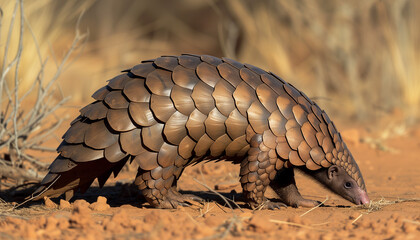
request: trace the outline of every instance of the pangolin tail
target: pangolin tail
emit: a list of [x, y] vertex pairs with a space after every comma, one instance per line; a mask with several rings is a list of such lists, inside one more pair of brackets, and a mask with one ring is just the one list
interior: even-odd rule
[[44, 197], [57, 197], [65, 193], [66, 200], [70, 200], [74, 193], [79, 189], [82, 194], [87, 190], [96, 178], [98, 178], [99, 186], [102, 187], [113, 172], [115, 178], [116, 177], [130, 157], [126, 155], [125, 159], [113, 163], [108, 161], [104, 158], [93, 161], [83, 162], [78, 162], [72, 169], [62, 172], [54, 172], [50, 171], [45, 177], [40, 186], [30, 197], [31, 200], [38, 200]]

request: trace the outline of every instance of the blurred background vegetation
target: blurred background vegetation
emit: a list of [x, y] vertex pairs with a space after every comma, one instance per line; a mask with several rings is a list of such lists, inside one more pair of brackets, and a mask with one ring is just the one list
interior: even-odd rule
[[[419, 115], [420, 99], [420, 31], [420, 0], [371, 0], [349, 1], [321, 0], [317, 1], [261, 0], [257, 1], [221, 0], [183, 0], [173, 1], [167, 0], [141, 1], [119, 0], [81, 0], [65, 1], [43, 0], [31, 1], [25, 0], [25, 29], [24, 50], [20, 66], [20, 80], [23, 88], [30, 88], [34, 83], [41, 64], [36, 58], [38, 50], [48, 60], [44, 75], [52, 75], [74, 39], [77, 20], [83, 12], [79, 31], [90, 33], [86, 43], [76, 51], [58, 82], [64, 96], [71, 96], [70, 104], [81, 106], [90, 102], [90, 95], [120, 71], [129, 68], [142, 60], [164, 55], [174, 55], [184, 53], [207, 54], [228, 57], [255, 65], [275, 73], [290, 82], [313, 98], [333, 116], [353, 121], [377, 120], [396, 113], [406, 122], [415, 122]], [[3, 11], [0, 45], [4, 45], [15, 1], [0, 0], [0, 5]], [[12, 37], [13, 49], [18, 45], [18, 30]], [[9, 74], [9, 81], [13, 81], [13, 74]], [[37, 39], [38, 49], [34, 40], [31, 35]]]

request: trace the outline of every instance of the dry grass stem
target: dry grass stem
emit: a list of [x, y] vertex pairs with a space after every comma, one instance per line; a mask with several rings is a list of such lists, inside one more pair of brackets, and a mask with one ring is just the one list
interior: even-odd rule
[[412, 223], [410, 224], [420, 225], [420, 222], [419, 221], [415, 221], [407, 219], [404, 219], [403, 222]]
[[376, 201], [372, 200], [368, 205], [360, 205], [352, 207], [353, 208], [358, 209], [362, 209], [367, 210], [366, 213], [369, 213], [381, 210], [384, 207], [390, 205], [406, 202], [420, 202], [420, 199], [418, 198], [405, 199], [389, 200], [384, 199], [386, 198], [381, 198], [381, 199]]
[[328, 195], [325, 200], [316, 206], [310, 209], [301, 215], [299, 216], [301, 217], [307, 214], [317, 208], [324, 204], [329, 198], [328, 199]]
[[[54, 74], [49, 80], [45, 79], [45, 69], [47, 61], [42, 59], [40, 47], [31, 26], [25, 16], [23, 0], [16, 0], [13, 12], [11, 16], [7, 38], [0, 52], [3, 52], [2, 65], [0, 79], [0, 106], [1, 110], [0, 127], [0, 150], [2, 154], [0, 158], [0, 174], [3, 178], [15, 180], [15, 186], [28, 181], [40, 181], [48, 165], [31, 155], [29, 151], [55, 151], [55, 149], [42, 146], [46, 141], [50, 139], [54, 132], [66, 118], [53, 115], [55, 111], [61, 107], [69, 99], [62, 96], [60, 100], [55, 99], [56, 91], [60, 89], [56, 83], [73, 52], [82, 45], [86, 35], [76, 30], [76, 35], [72, 44], [59, 64]], [[27, 25], [34, 43], [40, 67], [37, 74], [30, 87], [25, 89], [23, 82], [29, 79], [22, 80], [20, 69], [23, 63], [23, 56], [26, 50], [24, 43], [29, 38], [24, 35], [25, 24]], [[36, 96], [35, 101], [28, 100], [27, 96]], [[14, 58], [9, 61], [9, 54], [14, 51]], [[0, 180], [1, 185], [14, 186]], [[14, 28], [18, 28], [17, 37], [14, 34]], [[18, 45], [14, 45], [14, 38], [18, 39]], [[0, 23], [0, 34], [3, 27]], [[14, 25], [17, 18], [18, 24]], [[30, 107], [21, 108], [25, 105]]]
[[220, 197], [229, 207], [233, 212], [233, 208], [229, 202], [232, 202], [242, 213], [243, 211], [238, 204], [234, 201], [230, 199], [225, 197], [216, 191], [211, 188], [206, 184], [201, 182], [195, 178], [192, 179], [195, 181], [206, 188], [207, 189], [212, 193]]
[[322, 229], [321, 229], [313, 227], [314, 226], [309, 226], [305, 225], [292, 222], [278, 220], [272, 219], [271, 219], [268, 221], [275, 223], [283, 224], [299, 227], [313, 230], [322, 231], [327, 231]]
[[[214, 206], [210, 208], [210, 204], [208, 201], [206, 205], [205, 203], [205, 206], [203, 206], [203, 208], [200, 208], [200, 215], [197, 217], [202, 217], [209, 212], [214, 208]], [[204, 211], [203, 211], [204, 207], [207, 209]]]
[[361, 218], [364, 214], [361, 214], [353, 220], [352, 223], [353, 224]]

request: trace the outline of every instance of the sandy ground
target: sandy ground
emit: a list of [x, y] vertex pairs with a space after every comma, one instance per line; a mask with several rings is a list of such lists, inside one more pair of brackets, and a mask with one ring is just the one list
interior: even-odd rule
[[[111, 179], [103, 189], [93, 186], [85, 195], [78, 194], [70, 203], [59, 199], [47, 200], [27, 205], [12, 211], [10, 203], [0, 203], [0, 239], [339, 239], [419, 239], [420, 235], [420, 144], [420, 128], [409, 129], [405, 134], [387, 139], [376, 144], [376, 149], [368, 140], [369, 136], [363, 128], [352, 128], [341, 132], [362, 170], [372, 204], [366, 207], [357, 207], [324, 189], [311, 180], [301, 174], [297, 174], [297, 184], [304, 197], [326, 202], [324, 206], [315, 209], [301, 208], [285, 208], [278, 210], [250, 210], [241, 199], [241, 188], [238, 181], [239, 166], [224, 162], [201, 164], [186, 169], [179, 182], [179, 188], [185, 193], [191, 193], [206, 199], [206, 203], [202, 205], [195, 203], [190, 207], [183, 207], [173, 210], [153, 209], [130, 184], [134, 179], [136, 166], [131, 166], [115, 179]], [[229, 207], [223, 199], [231, 199]], [[218, 197], [208, 187], [222, 195]], [[273, 193], [269, 191], [267, 195], [273, 197]]]

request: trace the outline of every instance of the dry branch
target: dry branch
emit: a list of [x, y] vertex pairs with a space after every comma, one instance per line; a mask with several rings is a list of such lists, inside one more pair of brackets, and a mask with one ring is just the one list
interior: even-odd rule
[[[40, 48], [30, 25], [24, 15], [24, 5], [22, 0], [16, 0], [14, 10], [11, 16], [10, 24], [3, 51], [2, 66], [0, 76], [0, 177], [13, 180], [18, 184], [28, 181], [40, 181], [40, 173], [46, 171], [48, 164], [41, 162], [29, 154], [27, 150], [46, 151], [55, 151], [55, 149], [44, 147], [43, 143], [52, 136], [53, 132], [60, 126], [64, 119], [58, 117], [53, 115], [56, 110], [63, 106], [68, 99], [60, 95], [62, 99], [56, 100], [54, 96], [56, 91], [60, 89], [56, 85], [56, 81], [65, 68], [70, 57], [75, 50], [82, 45], [87, 35], [81, 34], [76, 28], [76, 35], [71, 46], [58, 66], [52, 78], [47, 81], [44, 76], [47, 59], [44, 60], [41, 54]], [[37, 56], [40, 66], [36, 79], [33, 80], [33, 84], [29, 89], [22, 93], [21, 78], [19, 74], [22, 54], [25, 49], [23, 43], [25, 26], [29, 29], [37, 50]], [[13, 38], [19, 38], [19, 43], [16, 49], [12, 49], [11, 43]], [[24, 102], [29, 95], [36, 96], [35, 102]], [[0, 17], [0, 33], [2, 25], [3, 14]], [[13, 52], [14, 56], [12, 60], [9, 60], [9, 55]], [[23, 102], [31, 107], [22, 108]], [[19, 18], [19, 24], [14, 24]], [[15, 32], [19, 32], [17, 36], [13, 35]], [[0, 185], [4, 184], [0, 179]], [[14, 30], [18, 27], [18, 31]]]

